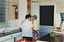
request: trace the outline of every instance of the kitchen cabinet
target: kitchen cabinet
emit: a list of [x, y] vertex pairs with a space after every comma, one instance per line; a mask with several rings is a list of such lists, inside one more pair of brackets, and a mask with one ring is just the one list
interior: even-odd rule
[[14, 42], [14, 38], [9, 38], [9, 39], [2, 41], [5, 42]]
[[12, 36], [16, 42], [17, 41], [20, 40], [22, 37], [21, 32], [13, 34], [12, 35]]
[[21, 32], [16, 33], [12, 34], [11, 35], [11, 36], [16, 37], [21, 35]]
[[12, 35], [8, 35], [0, 38], [0, 42], [10, 42], [12, 39], [12, 42], [14, 42], [14, 38], [12, 37], [10, 36]]
[[19, 36], [15, 37], [16, 42], [17, 41], [23, 38], [22, 37], [20, 34]]
[[14, 42], [21, 39], [22, 38], [21, 33], [22, 32], [19, 32], [15, 33], [8, 35], [0, 37], [0, 42]]
[[0, 37], [0, 42], [4, 41], [5, 39], [5, 37]]

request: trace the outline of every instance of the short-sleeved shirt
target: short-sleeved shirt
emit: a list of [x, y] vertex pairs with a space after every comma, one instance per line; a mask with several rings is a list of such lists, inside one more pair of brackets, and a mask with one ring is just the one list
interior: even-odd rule
[[34, 30], [39, 30], [37, 21], [35, 20], [34, 19], [33, 24]]
[[22, 24], [20, 27], [21, 29], [22, 27], [22, 36], [25, 37], [32, 37], [33, 36], [32, 31], [32, 26], [33, 28], [32, 22], [26, 19]]

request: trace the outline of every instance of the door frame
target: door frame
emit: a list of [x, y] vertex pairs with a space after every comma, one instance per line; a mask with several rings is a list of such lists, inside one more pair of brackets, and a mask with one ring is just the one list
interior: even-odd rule
[[[55, 20], [56, 8], [56, 4], [54, 3], [39, 3], [39, 9], [40, 11], [40, 6], [49, 6], [53, 5], [54, 7], [54, 26], [56, 26]], [[40, 14], [40, 12], [38, 13]], [[39, 15], [39, 16], [40, 16], [41, 15]], [[39, 20], [39, 22], [40, 22], [40, 21]]]

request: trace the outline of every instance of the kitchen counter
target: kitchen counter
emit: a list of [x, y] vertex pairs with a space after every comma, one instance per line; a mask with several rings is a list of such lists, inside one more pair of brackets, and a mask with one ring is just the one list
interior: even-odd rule
[[54, 32], [56, 36], [57, 35], [64, 35], [64, 32]]
[[0, 33], [0, 37], [6, 36], [9, 35], [20, 32], [22, 32], [18, 29], [14, 30], [13, 30], [9, 32], [6, 33], [8, 34]]
[[55, 34], [55, 42], [64, 42], [64, 32], [54, 32]]
[[18, 29], [14, 30], [13, 30], [9, 32], [6, 34], [0, 33], [0, 42], [15, 42], [21, 39], [22, 37], [22, 32]]

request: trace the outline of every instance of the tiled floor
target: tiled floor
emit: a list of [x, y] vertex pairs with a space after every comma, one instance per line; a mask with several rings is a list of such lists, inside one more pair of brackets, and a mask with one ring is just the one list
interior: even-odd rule
[[46, 35], [41, 37], [39, 40], [43, 41], [54, 42], [64, 42], [64, 35], [55, 35], [55, 37], [53, 38], [50, 37], [50, 34], [48, 34]]
[[48, 34], [46, 35], [41, 37], [39, 40], [43, 41], [54, 42], [55, 42], [55, 39], [50, 37], [50, 34]]
[[[50, 36], [50, 34], [48, 34], [44, 36], [39, 38], [38, 40], [40, 41], [37, 41], [38, 42], [55, 42], [55, 41], [54, 37], [53, 40]], [[36, 41], [25, 41], [28, 42], [36, 42]]]

